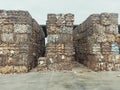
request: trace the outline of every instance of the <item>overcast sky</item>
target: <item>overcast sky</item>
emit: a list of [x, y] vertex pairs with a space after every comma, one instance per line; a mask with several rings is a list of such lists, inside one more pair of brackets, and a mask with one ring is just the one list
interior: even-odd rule
[[119, 13], [120, 15], [120, 0], [0, 0], [0, 9], [15, 10], [28, 10], [29, 12], [32, 16], [34, 18], [40, 23], [38, 24], [45, 24], [46, 22], [48, 12], [49, 13], [71, 13], [75, 14], [75, 24], [79, 24], [83, 22], [89, 15], [94, 13], [109, 12]]

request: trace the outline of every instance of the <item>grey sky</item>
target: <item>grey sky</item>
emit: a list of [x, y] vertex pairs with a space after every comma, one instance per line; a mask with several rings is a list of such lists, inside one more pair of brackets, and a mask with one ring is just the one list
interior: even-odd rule
[[79, 24], [86, 19], [89, 15], [94, 13], [109, 12], [119, 13], [120, 15], [120, 0], [0, 0], [0, 9], [15, 10], [28, 10], [34, 19], [35, 18], [39, 23], [40, 24], [45, 24], [47, 18], [47, 14], [50, 13], [71, 13], [75, 14], [75, 24]]

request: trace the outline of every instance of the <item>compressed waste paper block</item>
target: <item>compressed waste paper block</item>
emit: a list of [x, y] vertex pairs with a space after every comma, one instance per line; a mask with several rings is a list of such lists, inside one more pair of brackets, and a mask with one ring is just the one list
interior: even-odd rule
[[38, 60], [38, 66], [40, 64], [41, 65], [45, 65], [46, 63], [46, 57], [39, 57]]
[[30, 35], [25, 33], [26, 34], [15, 34], [15, 43], [19, 44], [24, 43], [30, 42], [30, 37], [31, 39]]
[[66, 22], [65, 25], [69, 27], [69, 26], [73, 26], [73, 22]]
[[32, 31], [32, 27], [30, 25], [20, 24], [14, 24], [14, 32], [17, 33], [31, 33]]
[[111, 23], [114, 24], [118, 24], [118, 14], [116, 13], [110, 13], [111, 15]]
[[106, 25], [114, 24], [118, 24], [118, 14], [114, 13], [102, 13], [100, 17], [101, 19], [101, 24]]
[[47, 66], [46, 57], [40, 57], [39, 56], [38, 61], [37, 71], [40, 71], [47, 70]]
[[115, 36], [115, 40], [119, 45], [120, 43], [120, 34], [116, 34]]
[[106, 13], [102, 13], [100, 16], [102, 26], [103, 25], [110, 25], [111, 23], [111, 18], [110, 14]]
[[[92, 35], [93, 33], [97, 34], [101, 34], [105, 33], [105, 27], [102, 25], [98, 24], [94, 24], [90, 30], [94, 30], [93, 31]], [[88, 31], [89, 33], [89, 30]]]
[[13, 33], [3, 33], [2, 32], [1, 37], [2, 42], [7, 43], [13, 43], [14, 41], [14, 37]]
[[12, 24], [5, 24], [1, 25], [1, 30], [0, 31], [3, 33], [13, 33], [14, 29]]
[[[63, 33], [63, 29], [65, 33], [66, 33], [66, 32], [68, 33], [71, 32], [70, 30], [72, 30], [73, 24], [73, 18], [74, 18], [72, 14], [70, 14], [69, 16], [68, 14], [69, 18], [67, 18], [68, 17], [63, 14], [58, 14], [56, 15], [52, 14], [48, 14], [48, 20], [46, 21], [48, 34], [54, 34]], [[71, 15], [72, 15], [72, 17], [71, 19]], [[64, 19], [66, 18], [67, 20]], [[56, 21], [56, 19], [57, 19], [57, 20]], [[68, 31], [70, 32], [68, 32], [67, 31]], [[65, 30], [66, 30], [66, 31], [65, 31]]]
[[120, 46], [118, 30], [118, 14], [114, 13], [104, 13], [100, 14], [93, 14], [90, 16], [81, 24], [73, 30], [73, 42], [76, 54], [75, 56], [79, 62], [84, 63], [82, 64], [86, 65], [93, 70], [98, 71], [107, 71], [120, 70], [119, 65], [119, 50]]
[[57, 19], [56, 24], [58, 27], [66, 25], [65, 24], [65, 19], [63, 14], [58, 14], [56, 15]]
[[15, 73], [24, 73], [28, 72], [28, 71], [27, 67], [23, 66], [7, 66], [3, 67], [0, 67], [0, 73], [4, 74]]
[[109, 34], [118, 34], [118, 25], [110, 24], [112, 25], [106, 26], [105, 32]]
[[92, 44], [88, 47], [90, 48], [89, 51], [90, 49], [90, 54], [100, 54], [101, 53], [101, 49], [100, 44]]
[[73, 38], [72, 34], [62, 34], [62, 38], [61, 36], [62, 40], [63, 43], [71, 42], [72, 43], [73, 42]]
[[6, 65], [7, 66], [13, 67], [12, 66], [16, 68], [16, 70], [8, 71], [6, 71], [10, 73], [19, 72], [24, 72], [22, 71], [15, 71], [20, 67], [18, 66], [22, 66], [19, 68], [26, 67], [27, 72], [28, 71], [34, 67], [36, 64], [37, 66], [37, 59], [38, 57], [43, 55], [44, 49], [45, 48], [41, 45], [44, 45], [44, 38], [45, 36], [43, 31], [39, 24], [35, 21], [27, 11], [7, 10], [9, 11], [3, 10], [1, 10], [0, 13], [1, 18], [0, 19], [0, 24], [1, 22], [0, 29], [0, 63], [1, 68], [6, 69]]
[[111, 44], [108, 42], [104, 42], [106, 43], [101, 43], [101, 50], [102, 54], [110, 54], [111, 52]]
[[70, 13], [66, 14], [65, 13], [65, 17], [64, 15], [66, 21], [74, 21], [74, 15]]
[[48, 35], [47, 39], [46, 50], [45, 56], [46, 56], [47, 69], [52, 70], [64, 70], [69, 66], [65, 66], [68, 65], [68, 61], [74, 60], [73, 59], [73, 29], [74, 15], [72, 14], [48, 14], [48, 17], [46, 22]]
[[99, 24], [100, 22], [99, 14], [93, 14], [91, 15], [87, 18], [88, 22], [84, 22], [87, 23], [87, 25], [90, 24]]
[[[95, 56], [91, 55], [87, 56], [90, 58], [88, 58], [89, 60], [88, 65], [87, 63], [88, 67], [89, 67], [96, 71], [113, 71], [117, 70], [115, 71], [120, 70], [119, 63], [118, 61], [120, 60], [119, 56], [120, 57], [119, 55], [111, 54], [109, 56], [107, 55], [100, 56], [102, 55], [98, 56]], [[104, 60], [109, 60], [107, 61], [102, 61]]]
[[119, 54], [120, 53], [118, 44], [115, 42], [114, 41], [111, 45], [111, 49], [112, 53]]
[[47, 19], [51, 21], [53, 19], [57, 19], [56, 16], [56, 14], [48, 14], [47, 17]]
[[47, 41], [48, 43], [52, 43], [59, 42], [61, 38], [62, 37], [58, 34], [59, 35], [56, 34], [54, 35], [48, 35], [47, 37]]
[[115, 35], [113, 34], [106, 34], [107, 41], [110, 42], [115, 42], [116, 38], [115, 40]]
[[62, 32], [63, 33], [68, 34], [72, 34], [73, 32], [73, 27], [63, 27]]

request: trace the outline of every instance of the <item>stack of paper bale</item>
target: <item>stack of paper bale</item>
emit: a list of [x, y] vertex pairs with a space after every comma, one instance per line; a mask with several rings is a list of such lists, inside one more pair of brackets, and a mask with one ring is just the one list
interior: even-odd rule
[[117, 42], [120, 42], [118, 31], [118, 14], [114, 13], [104, 13], [100, 14], [94, 14], [89, 17], [81, 24], [76, 28], [75, 29], [73, 34], [74, 38], [74, 44], [76, 55], [76, 60], [79, 61], [85, 65], [86, 65], [90, 68], [96, 71], [107, 71], [120, 70], [120, 62], [119, 47], [119, 43]]
[[4, 10], [0, 10], [0, 73], [6, 73], [23, 72], [27, 72], [37, 64], [37, 61], [36, 61], [40, 53], [42, 56], [42, 51], [39, 51], [38, 48], [42, 48], [41, 45], [41, 43], [44, 43], [44, 35], [41, 28], [37, 22], [36, 24], [36, 22], [27, 11], [20, 11], [10, 10], [8, 11]]
[[71, 62], [74, 58], [73, 57], [73, 35], [72, 37], [73, 29], [74, 15], [69, 13], [70, 14], [48, 14], [47, 19], [46, 25], [47, 29], [48, 36], [47, 37], [46, 53], [45, 53], [47, 65], [48, 67], [48, 69], [53, 70], [58, 70], [71, 69], [71, 65], [70, 67]]

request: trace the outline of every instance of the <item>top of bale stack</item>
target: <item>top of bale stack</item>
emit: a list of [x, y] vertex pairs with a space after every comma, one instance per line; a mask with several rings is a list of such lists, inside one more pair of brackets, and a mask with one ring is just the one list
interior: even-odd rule
[[29, 13], [28, 11], [18, 10], [0, 10], [0, 20], [1, 18], [0, 23], [2, 24], [3, 22], [3, 24], [7, 23], [11, 23], [16, 24], [14, 23], [25, 24], [30, 24], [31, 26], [32, 22], [32, 17]]

